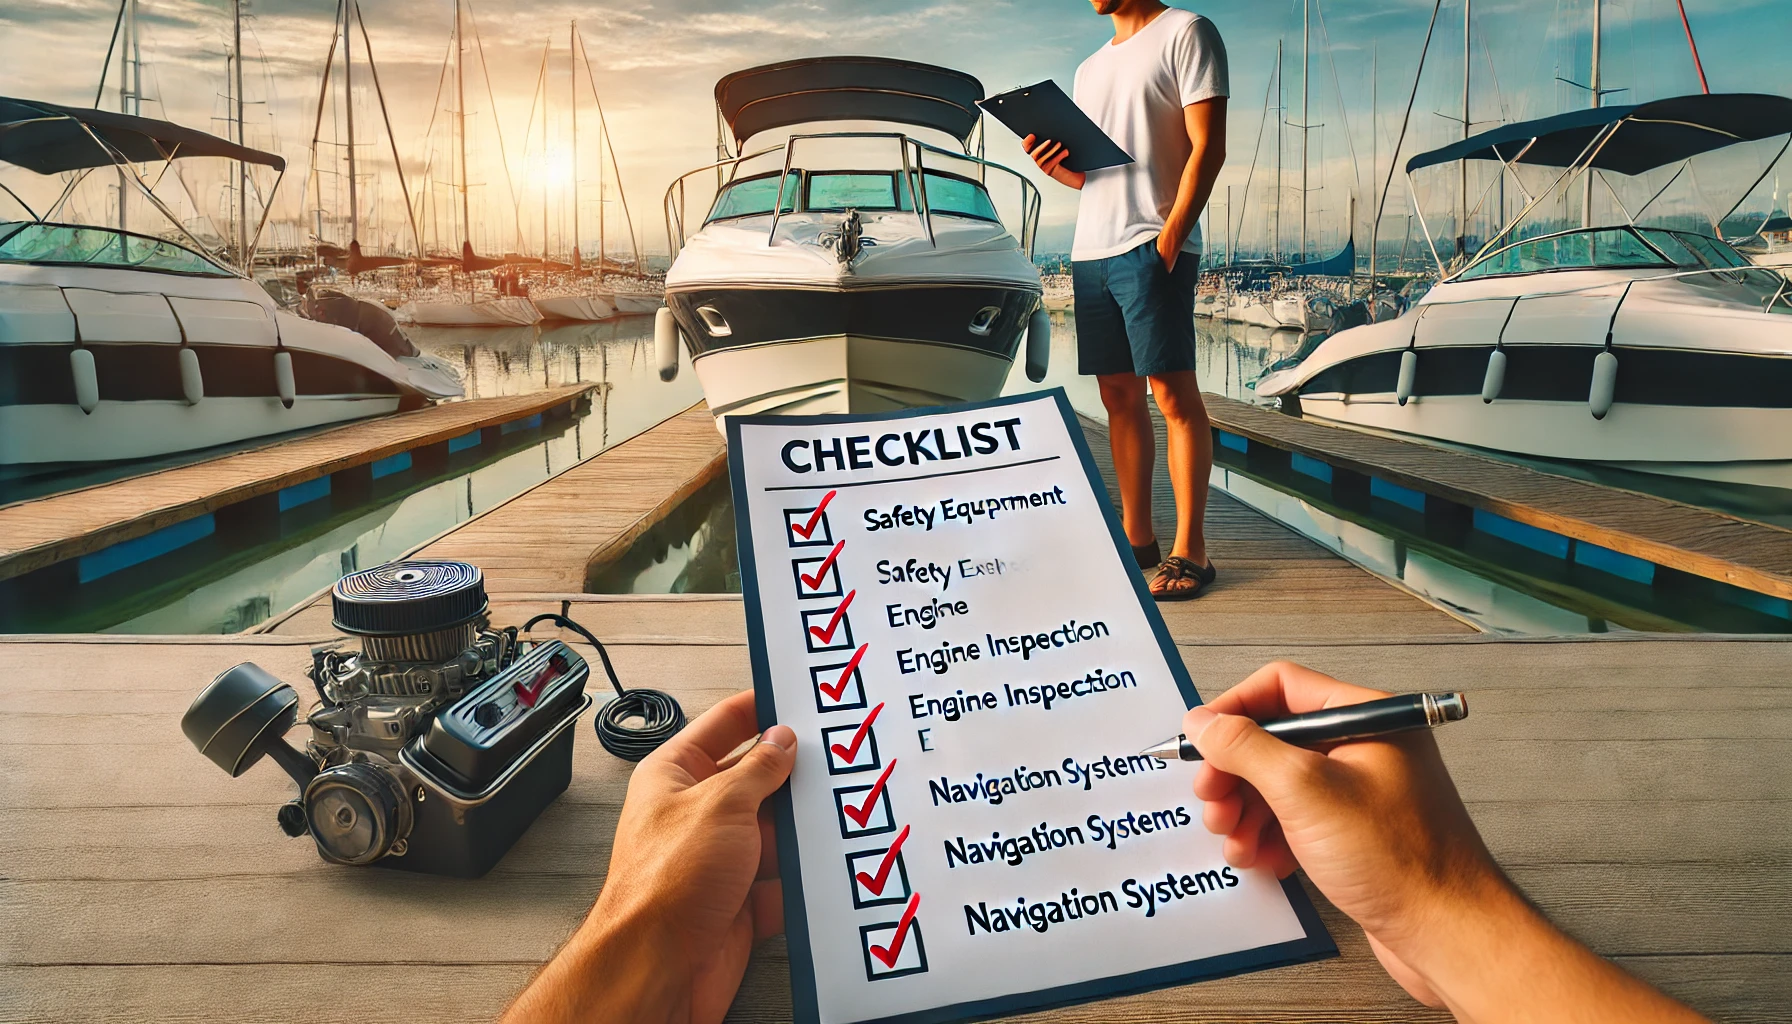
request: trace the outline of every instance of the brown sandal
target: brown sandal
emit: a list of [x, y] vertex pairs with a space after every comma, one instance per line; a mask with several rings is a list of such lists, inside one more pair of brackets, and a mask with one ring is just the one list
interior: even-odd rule
[[[1176, 601], [1192, 599], [1198, 596], [1216, 580], [1217, 573], [1210, 561], [1206, 567], [1198, 567], [1189, 559], [1173, 555], [1165, 559], [1151, 579], [1150, 590], [1152, 597], [1158, 601]], [[1172, 586], [1180, 580], [1194, 580], [1194, 587]], [[1161, 580], [1164, 585], [1160, 590], [1158, 585]]]

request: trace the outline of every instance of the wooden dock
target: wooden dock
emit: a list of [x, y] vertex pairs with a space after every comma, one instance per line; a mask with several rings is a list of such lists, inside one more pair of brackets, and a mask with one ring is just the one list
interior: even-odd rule
[[598, 385], [576, 384], [523, 395], [462, 401], [352, 424], [226, 456], [0, 507], [0, 581], [139, 537], [187, 519], [338, 472], [493, 427], [572, 406]]
[[[324, 864], [306, 839], [286, 839], [273, 821], [292, 784], [268, 762], [233, 781], [190, 749], [176, 723], [195, 693], [219, 670], [251, 658], [292, 682], [310, 662], [304, 637], [0, 639], [0, 1013], [19, 1022], [308, 1021], [360, 1024], [368, 1020], [489, 1021], [567, 934], [599, 890], [629, 770], [579, 726], [572, 785], [485, 879], [462, 881]], [[1540, 907], [1595, 949], [1721, 1021], [1779, 1022], [1792, 997], [1792, 699], [1792, 643], [1718, 638], [1493, 640], [1482, 635], [1302, 640], [1182, 638], [1181, 654], [1208, 697], [1269, 659], [1288, 656], [1349, 679], [1402, 690], [1446, 680], [1474, 696], [1474, 718], [1439, 735], [1448, 762], [1493, 852]], [[1319, 899], [1342, 958], [1040, 1014], [1033, 1021], [1448, 1021], [1408, 999], [1379, 968], [1358, 929]], [[751, 682], [738, 601], [617, 599], [579, 603], [574, 614], [606, 638], [622, 678], [671, 690], [693, 714]], [[791, 1012], [784, 944], [772, 939], [756, 953], [731, 1020], [787, 1021]], [[506, 606], [507, 618], [561, 606], [545, 599]]]
[[1567, 537], [1653, 563], [1780, 598], [1792, 599], [1792, 531], [1649, 495], [1545, 473], [1495, 458], [1311, 422], [1216, 395], [1207, 395], [1207, 405], [1214, 427], [1281, 451], [1297, 453], [1324, 463]]
[[[286, 839], [273, 821], [292, 784], [270, 763], [232, 780], [193, 752], [176, 725], [192, 698], [217, 672], [246, 659], [301, 683], [312, 642], [331, 633], [327, 600], [312, 600], [255, 635], [227, 637], [0, 637], [0, 1016], [0, 1021], [176, 1021], [490, 1021], [579, 920], [600, 887], [631, 766], [608, 755], [580, 724], [571, 786], [485, 879], [467, 881], [325, 865], [306, 839]], [[1210, 698], [1271, 658], [1291, 658], [1355, 681], [1401, 691], [1436, 687], [1442, 679], [1472, 695], [1474, 718], [1438, 735], [1453, 774], [1494, 854], [1542, 909], [1598, 951], [1721, 1021], [1783, 1021], [1792, 991], [1792, 639], [1629, 635], [1516, 640], [1491, 638], [1225, 496], [1212, 494], [1207, 533], [1221, 581], [1201, 600], [1163, 606], [1173, 637], [1201, 692]], [[495, 621], [518, 624], [539, 611], [565, 611], [604, 638], [624, 682], [672, 691], [692, 715], [752, 683], [740, 597], [581, 594], [587, 575], [722, 468], [722, 442], [701, 405], [591, 459], [423, 546], [422, 555], [468, 559], [485, 567]], [[1028, 1016], [1039, 1022], [1153, 1021], [1428, 1022], [1450, 1019], [1410, 1000], [1380, 969], [1359, 930], [1314, 893], [1341, 958]], [[788, 1021], [791, 1008], [785, 945], [775, 938], [756, 951], [730, 1021]], [[1097, 459], [1111, 480], [1102, 428], [1085, 422]], [[1154, 512], [1160, 536], [1170, 536], [1167, 499]]]
[[[620, 556], [634, 540], [726, 468], [726, 446], [706, 405], [700, 403], [577, 465], [419, 547], [411, 557], [462, 560], [481, 567], [487, 591], [495, 603], [533, 595], [583, 593], [589, 573]], [[327, 592], [261, 626], [257, 632], [327, 634], [331, 610]]]

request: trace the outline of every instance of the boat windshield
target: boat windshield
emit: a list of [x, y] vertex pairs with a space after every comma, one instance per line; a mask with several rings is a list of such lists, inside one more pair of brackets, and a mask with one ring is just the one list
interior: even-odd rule
[[[850, 208], [865, 211], [908, 211], [913, 209], [909, 187], [899, 187], [901, 171], [811, 171], [791, 170], [786, 178], [782, 213], [796, 213], [800, 196], [802, 212], [840, 212]], [[970, 179], [931, 170], [924, 173], [924, 194], [930, 212], [999, 222], [998, 212], [983, 185]], [[777, 172], [737, 181], [723, 188], [705, 222], [771, 213], [779, 192]]]
[[1660, 251], [1646, 243], [1636, 231], [1627, 227], [1569, 231], [1525, 240], [1502, 248], [1484, 257], [1458, 274], [1454, 280], [1462, 280], [1570, 269], [1649, 267], [1665, 267], [1673, 265]]
[[0, 222], [0, 263], [23, 263], [45, 265], [77, 265], [207, 276], [230, 277], [234, 274], [196, 252], [166, 240], [101, 227], [28, 222]]

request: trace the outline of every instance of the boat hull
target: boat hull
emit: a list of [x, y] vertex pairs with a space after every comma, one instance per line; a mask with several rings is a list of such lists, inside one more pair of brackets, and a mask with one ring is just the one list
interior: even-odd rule
[[1041, 293], [1035, 288], [914, 282], [871, 288], [809, 288], [691, 287], [669, 291], [667, 299], [713, 411], [720, 415], [760, 412], [860, 412], [981, 400], [999, 394]]
[[838, 334], [709, 351], [692, 362], [719, 426], [724, 415], [773, 414], [861, 413], [984, 400], [999, 395], [1009, 373], [1012, 357], [949, 345], [857, 335]]
[[567, 295], [531, 299], [543, 319], [590, 322], [606, 320], [618, 315], [619, 309], [604, 297], [596, 295]]
[[272, 397], [209, 397], [194, 406], [178, 400], [126, 401], [101, 400], [91, 414], [73, 405], [0, 405], [0, 465], [50, 464], [148, 458], [391, 413], [400, 407], [399, 395], [321, 396], [298, 397], [290, 409]]
[[406, 304], [397, 311], [397, 318], [402, 321], [429, 326], [458, 326], [531, 325], [543, 320], [542, 314], [529, 299], [516, 297], [500, 297], [470, 302], [417, 300]]

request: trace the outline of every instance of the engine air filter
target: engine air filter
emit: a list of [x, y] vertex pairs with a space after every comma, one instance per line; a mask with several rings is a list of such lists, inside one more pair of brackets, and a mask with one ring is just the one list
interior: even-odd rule
[[440, 632], [472, 622], [487, 610], [488, 602], [479, 568], [461, 561], [395, 561], [345, 576], [332, 588], [333, 624], [343, 632], [364, 637], [395, 637]]

